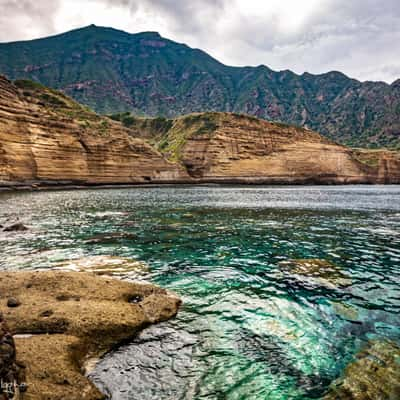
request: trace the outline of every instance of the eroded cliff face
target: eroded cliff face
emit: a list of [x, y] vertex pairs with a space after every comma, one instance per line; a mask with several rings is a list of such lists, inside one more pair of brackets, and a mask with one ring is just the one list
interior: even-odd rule
[[337, 144], [309, 130], [280, 124], [276, 124], [254, 118], [228, 113], [207, 113], [183, 117], [175, 120], [168, 133], [159, 139], [158, 146], [170, 158], [181, 162], [192, 177], [202, 181], [226, 181], [250, 183], [400, 183], [400, 154], [394, 151], [380, 150], [354, 150]]
[[33, 184], [52, 185], [77, 184], [81, 185], [180, 182], [295, 183], [400, 183], [400, 154], [396, 151], [352, 149], [336, 144], [316, 133], [302, 128], [272, 123], [252, 117], [229, 113], [209, 113], [193, 114], [171, 120], [161, 118], [153, 119], [128, 118], [130, 124], [116, 120], [98, 115], [59, 92], [28, 81], [17, 81], [13, 84], [0, 76], [0, 186], [9, 186]]
[[368, 173], [373, 176], [374, 182], [379, 183], [400, 183], [400, 152], [396, 151], [381, 149], [372, 150], [362, 149], [355, 149], [352, 153], [354, 157], [360, 161], [363, 165], [364, 170]]
[[3, 183], [18, 182], [74, 183], [87, 184], [160, 182], [174, 181], [187, 178], [187, 172], [179, 165], [168, 161], [144, 140], [130, 136], [127, 129], [117, 122], [99, 116], [59, 93], [28, 82], [20, 82], [14, 85], [0, 76], [0, 179]]

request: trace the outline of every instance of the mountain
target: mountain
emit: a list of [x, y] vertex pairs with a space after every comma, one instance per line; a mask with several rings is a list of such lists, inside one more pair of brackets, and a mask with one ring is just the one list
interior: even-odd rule
[[330, 138], [349, 145], [374, 147], [381, 146], [400, 147], [400, 79], [391, 85], [381, 82], [360, 82], [337, 72], [315, 75], [308, 74], [298, 75], [288, 70], [279, 72], [274, 71], [265, 66], [251, 67], [232, 67], [224, 65], [202, 51], [161, 37], [157, 32], [130, 33], [92, 25], [51, 37], [35, 40], [0, 44], [0, 72], [12, 79], [28, 78], [60, 90], [100, 113], [110, 113], [130, 111], [137, 115], [173, 117], [193, 112], [214, 111], [231, 111], [306, 127], [320, 132]]
[[158, 118], [140, 118], [125, 114], [116, 115], [111, 118], [99, 115], [74, 101], [62, 93], [30, 81], [20, 80], [13, 83], [0, 76], [0, 188], [22, 186], [89, 185], [146, 183], [198, 183], [202, 182], [255, 183], [400, 183], [400, 152], [385, 150], [355, 150], [335, 143], [308, 129], [270, 122], [241, 114], [213, 112], [186, 115], [172, 119]]

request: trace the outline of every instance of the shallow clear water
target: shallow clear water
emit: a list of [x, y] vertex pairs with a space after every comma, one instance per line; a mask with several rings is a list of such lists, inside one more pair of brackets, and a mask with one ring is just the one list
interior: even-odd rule
[[[301, 400], [321, 397], [331, 381], [339, 375], [346, 364], [366, 341], [373, 338], [389, 338], [400, 342], [400, 186], [289, 187], [214, 187], [202, 186], [0, 194], [0, 222], [17, 216], [32, 228], [28, 233], [0, 234], [1, 269], [28, 268], [51, 268], [61, 261], [92, 255], [114, 255], [142, 260], [149, 265], [148, 271], [124, 277], [151, 281], [176, 291], [185, 303], [176, 319], [147, 329], [130, 344], [106, 356], [91, 375], [92, 379], [114, 399], [242, 399]], [[320, 259], [328, 261], [333, 267], [310, 273], [284, 262], [297, 259]]]

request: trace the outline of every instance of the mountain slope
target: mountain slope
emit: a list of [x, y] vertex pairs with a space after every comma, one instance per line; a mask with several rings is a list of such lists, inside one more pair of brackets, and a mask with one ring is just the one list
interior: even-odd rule
[[139, 115], [172, 117], [193, 112], [214, 111], [232, 111], [311, 128], [335, 140], [354, 146], [400, 146], [400, 79], [391, 85], [380, 82], [359, 82], [338, 72], [319, 75], [304, 74], [300, 76], [289, 71], [275, 72], [264, 66], [242, 68], [225, 66], [202, 51], [162, 38], [158, 33], [150, 32], [131, 34], [110, 28], [91, 26], [48, 38], [29, 41], [0, 44], [0, 72], [12, 79], [28, 78], [61, 90], [75, 99], [101, 113], [111, 113], [129, 111]]

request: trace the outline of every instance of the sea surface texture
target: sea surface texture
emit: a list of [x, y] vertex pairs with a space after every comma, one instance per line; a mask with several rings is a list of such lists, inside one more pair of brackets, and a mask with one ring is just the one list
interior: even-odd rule
[[338, 377], [357, 352], [371, 339], [389, 339], [400, 343], [400, 186], [266, 187], [171, 186], [124, 189], [11, 193], [0, 194], [0, 223], [17, 217], [31, 228], [28, 232], [0, 233], [0, 268], [5, 269], [57, 268], [74, 264], [74, 260], [94, 256], [116, 256], [141, 261], [127, 266], [117, 264], [108, 271], [121, 278], [153, 282], [177, 292], [184, 302], [177, 319], [147, 328], [130, 343], [105, 356], [90, 375], [94, 382], [114, 399], [306, 400], [323, 396], [332, 380]]

